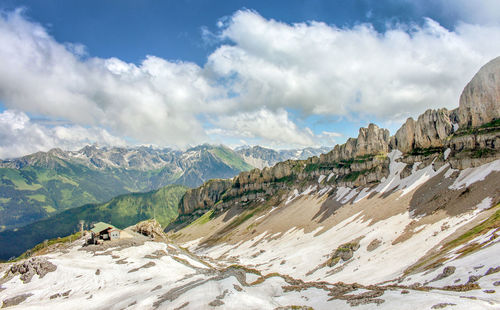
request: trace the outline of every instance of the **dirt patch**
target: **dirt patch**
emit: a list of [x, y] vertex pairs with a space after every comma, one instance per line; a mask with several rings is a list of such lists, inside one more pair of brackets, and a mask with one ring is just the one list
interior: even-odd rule
[[140, 267], [129, 270], [128, 273], [136, 272], [141, 269], [150, 268], [156, 265], [154, 262], [149, 262]]
[[[236, 291], [240, 292], [244, 289], [242, 287], [236, 284], [233, 284], [233, 286]], [[500, 281], [496, 281], [499, 282], [500, 285]]]
[[3, 301], [2, 308], [5, 308], [17, 305], [23, 302], [28, 298], [34, 294], [28, 293], [25, 294], [20, 295], [10, 298], [6, 299]]
[[494, 268], [493, 267], [489, 268], [485, 274], [485, 276], [488, 275], [495, 273], [500, 272], [500, 266], [498, 266]]
[[466, 212], [472, 210], [486, 197], [491, 197], [494, 205], [500, 200], [500, 189], [498, 186], [498, 181], [500, 178], [500, 172], [496, 171], [491, 172], [483, 181], [475, 182], [468, 187], [457, 190], [450, 190], [449, 186], [453, 184], [455, 178], [444, 178], [445, 170], [426, 182], [416, 190], [410, 202], [410, 210], [415, 217], [417, 217], [435, 212], [438, 210], [445, 210], [448, 216], [455, 216]]
[[[143, 236], [134, 232], [129, 232], [133, 237], [131, 238], [106, 241], [99, 245], [89, 244], [83, 245], [78, 251], [84, 251], [92, 253], [95, 255], [110, 255], [114, 258], [119, 258], [112, 254], [113, 251], [118, 251], [122, 250], [126, 248], [140, 246], [144, 244], [144, 242], [152, 240], [150, 238]], [[103, 251], [103, 253], [95, 253]], [[105, 250], [112, 249], [109, 251]]]
[[115, 263], [120, 265], [121, 264], [127, 264], [128, 262], [127, 263], [126, 258], [123, 258], [123, 259], [116, 261], [115, 262]]
[[175, 310], [180, 310], [188, 306], [189, 304], [189, 302], [185, 302], [185, 303], [181, 305], [181, 306], [174, 309]]
[[158, 250], [150, 254], [145, 255], [144, 258], [153, 259], [158, 259], [164, 256], [165, 256], [169, 255], [163, 250]]
[[451, 303], [438, 303], [440, 304], [436, 304], [431, 307], [431, 309], [440, 309], [450, 306], [454, 306], [457, 304]]
[[212, 301], [209, 303], [209, 306], [216, 307], [223, 305], [224, 305], [224, 302], [221, 300], [217, 299]]
[[313, 217], [313, 219], [317, 219], [319, 216], [319, 223], [323, 222], [331, 216], [335, 214], [335, 212], [343, 206], [343, 204], [336, 200], [334, 194], [333, 196], [329, 196], [323, 204], [322, 203], [319, 210]]
[[382, 243], [382, 241], [378, 239], [375, 239], [370, 242], [370, 243], [367, 247], [367, 251], [371, 252], [372, 251], [379, 247]]
[[437, 275], [435, 278], [428, 282], [431, 282], [438, 281], [451, 275], [455, 272], [456, 268], [457, 267], [452, 266], [448, 266], [444, 268], [441, 274]]
[[378, 290], [374, 290], [376, 291], [370, 291], [355, 295], [343, 295], [343, 298], [351, 307], [356, 306], [368, 304], [373, 304], [371, 303], [378, 305], [386, 301], [377, 297], [384, 295], [384, 291]]
[[158, 285], [152, 289], [151, 292], [158, 290], [162, 288], [162, 285]]

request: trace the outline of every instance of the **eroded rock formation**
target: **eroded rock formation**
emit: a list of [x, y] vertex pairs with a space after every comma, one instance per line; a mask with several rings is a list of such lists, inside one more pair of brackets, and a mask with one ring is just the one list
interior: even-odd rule
[[[465, 88], [460, 100], [460, 107], [451, 111], [446, 109], [428, 110], [416, 119], [408, 118], [392, 138], [387, 130], [370, 123], [367, 128], [360, 128], [358, 138], [351, 138], [341, 145], [337, 145], [330, 152], [304, 160], [290, 160], [278, 163], [272, 167], [242, 172], [232, 180], [213, 180], [196, 189], [189, 190], [182, 200], [179, 208], [181, 215], [202, 213], [215, 206], [219, 210], [241, 203], [245, 204], [262, 197], [270, 196], [283, 189], [288, 191], [309, 185], [325, 186], [325, 182], [331, 185], [355, 187], [377, 182], [388, 176], [389, 170], [388, 153], [393, 150], [400, 150], [405, 155], [399, 160], [409, 165], [402, 175], [409, 175], [414, 163], [419, 162], [419, 169], [430, 164], [436, 169], [448, 162], [454, 168], [462, 169], [480, 165], [500, 157], [500, 127], [497, 122], [500, 117], [500, 57], [485, 65]], [[317, 182], [320, 175], [329, 176], [325, 181]]]
[[459, 103], [459, 122], [461, 128], [477, 127], [496, 119], [500, 119], [500, 56], [485, 64], [467, 85], [462, 92]]

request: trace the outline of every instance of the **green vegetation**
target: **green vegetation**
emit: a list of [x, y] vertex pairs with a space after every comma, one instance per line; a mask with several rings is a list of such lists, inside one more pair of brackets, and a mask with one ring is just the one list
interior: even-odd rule
[[343, 175], [343, 180], [347, 182], [355, 182], [358, 178], [361, 175], [367, 171], [363, 170], [365, 171], [354, 171], [344, 176]]
[[79, 221], [84, 220], [88, 228], [93, 223], [102, 221], [109, 223], [119, 228], [124, 228], [135, 224], [140, 221], [154, 217], [162, 226], [166, 226], [178, 216], [177, 208], [180, 200], [187, 188], [180, 185], [170, 185], [151, 192], [121, 195], [103, 204], [89, 204], [58, 213], [53, 216], [18, 229], [0, 232], [0, 258], [5, 259], [18, 255], [27, 249], [45, 240], [69, 235], [78, 230]]
[[[446, 260], [445, 255], [455, 248], [469, 242], [477, 237], [482, 235], [493, 229], [497, 229], [500, 228], [500, 204], [498, 204], [491, 209], [496, 209], [496, 212], [490, 216], [490, 217], [458, 237], [442, 246], [438, 253], [424, 259], [420, 262], [409, 268], [405, 271], [405, 275], [407, 275], [422, 268], [428, 269], [441, 263]], [[460, 255], [463, 256], [478, 250], [482, 245], [478, 243], [473, 243], [460, 251]]]
[[120, 195], [132, 192], [143, 192], [157, 189], [168, 184], [181, 184], [194, 187], [200, 185], [206, 180], [216, 178], [229, 178], [244, 170], [249, 170], [253, 168], [246, 163], [233, 151], [225, 147], [203, 146], [199, 150], [201, 157], [180, 170], [177, 164], [168, 165], [162, 168], [149, 170], [139, 170], [120, 168], [107, 168], [99, 169], [71, 160], [65, 160], [55, 157], [44, 157], [43, 161], [30, 164], [18, 169], [10, 168], [0, 168], [0, 226], [9, 229], [23, 226], [65, 210], [91, 203], [101, 203]]
[[456, 239], [444, 245], [441, 249], [448, 251], [460, 245], [470, 241], [478, 236], [488, 232], [492, 229], [500, 228], [500, 204], [497, 204], [494, 208], [498, 209], [494, 214], [487, 219], [460, 236]]
[[428, 156], [432, 154], [438, 153], [442, 153], [444, 152], [444, 148], [440, 147], [432, 147], [428, 148], [415, 148], [408, 154], [411, 155], [415, 155]]
[[211, 150], [212, 153], [219, 158], [226, 164], [231, 167], [240, 171], [249, 171], [255, 168], [248, 164], [240, 157], [233, 151], [229, 149], [222, 146], [219, 147], [216, 147]]
[[10, 261], [18, 261], [23, 259], [28, 258], [40, 251], [54, 244], [60, 244], [69, 243], [78, 239], [81, 237], [81, 232], [77, 232], [73, 234], [62, 238], [55, 238], [38, 244], [32, 248], [26, 251], [18, 257]]
[[460, 128], [454, 135], [455, 136], [474, 135], [487, 134], [485, 133], [495, 132], [500, 130], [500, 119], [495, 119], [488, 123], [482, 125], [478, 127], [470, 128], [463, 128], [465, 129]]
[[149, 171], [144, 171], [120, 169], [105, 169], [101, 170], [91, 169], [86, 166], [67, 162], [60, 166], [56, 166], [52, 169], [40, 167], [27, 166], [20, 169], [0, 168], [0, 225], [8, 229], [22, 226], [46, 217], [57, 211], [62, 211], [89, 203], [96, 203], [108, 200], [113, 197], [133, 191], [147, 191], [173, 182], [167, 170]]
[[473, 150], [472, 149], [471, 157], [474, 158], [481, 158], [488, 157], [496, 153], [495, 150], [486, 148], [478, 148]]
[[311, 172], [315, 171], [320, 169], [320, 164], [316, 163], [318, 164], [314, 164], [310, 163], [312, 164], [307, 164], [304, 169], [304, 172], [308, 173]]
[[296, 180], [297, 179], [296, 175], [292, 175], [294, 174], [280, 178], [274, 180], [274, 182], [278, 183], [282, 183], [282, 182], [288, 185], [289, 185], [293, 184]]
[[204, 214], [189, 225], [189, 226], [194, 225], [202, 225], [208, 222], [213, 218], [213, 214], [214, 214], [213, 210], [210, 210]]

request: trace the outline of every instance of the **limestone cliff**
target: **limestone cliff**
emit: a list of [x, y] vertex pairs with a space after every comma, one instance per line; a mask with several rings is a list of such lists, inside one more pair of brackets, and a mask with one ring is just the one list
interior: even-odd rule
[[459, 119], [461, 128], [477, 127], [500, 118], [500, 57], [497, 57], [482, 67], [479, 71], [467, 85], [464, 89], [461, 95], [459, 105]]
[[391, 149], [398, 149], [404, 153], [409, 152], [414, 149], [422, 149], [436, 147], [444, 147], [446, 139], [453, 131], [453, 125], [450, 119], [450, 112], [445, 108], [437, 110], [428, 110], [423, 114], [420, 115], [416, 121], [412, 118], [408, 118], [407, 120], [391, 139]]
[[218, 201], [226, 190], [231, 187], [232, 183], [231, 179], [213, 179], [206, 182], [200, 187], [188, 190], [182, 198], [179, 204], [179, 214], [189, 214], [193, 213], [197, 210], [203, 210], [212, 207], [214, 203]]
[[409, 118], [391, 138], [388, 129], [379, 128], [376, 124], [369, 124], [367, 128], [360, 128], [357, 138], [351, 138], [341, 145], [337, 145], [328, 153], [302, 160], [291, 160], [280, 162], [273, 166], [241, 173], [232, 180], [213, 180], [196, 189], [188, 191], [180, 203], [180, 215], [190, 217], [211, 208], [223, 210], [236, 205], [245, 206], [259, 199], [266, 199], [282, 191], [289, 192], [295, 189], [303, 190], [308, 186], [342, 186], [355, 187], [379, 182], [389, 174], [389, 164], [388, 153], [393, 150], [400, 150], [404, 155], [399, 161], [407, 164], [403, 176], [411, 174], [415, 163], [419, 163], [417, 170], [431, 164], [437, 169], [447, 163], [458, 170], [479, 165], [500, 158], [500, 57], [483, 66], [466, 88], [461, 96], [459, 108], [451, 111], [446, 109], [428, 110], [416, 119]]
[[336, 145], [332, 151], [326, 154], [320, 155], [320, 163], [346, 160], [372, 154], [386, 154], [389, 150], [389, 143], [390, 137], [388, 129], [383, 129], [374, 124], [369, 124], [368, 128], [360, 128], [359, 133], [357, 138], [349, 138], [346, 143], [341, 145]]

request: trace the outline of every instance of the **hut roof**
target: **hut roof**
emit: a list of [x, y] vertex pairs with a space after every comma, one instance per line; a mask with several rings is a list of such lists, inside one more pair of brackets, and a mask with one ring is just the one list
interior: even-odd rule
[[101, 222], [97, 222], [99, 223], [95, 223], [93, 228], [90, 230], [95, 233], [99, 233], [104, 230], [111, 228], [111, 229], [115, 229], [117, 228], [112, 225], [107, 223]]

